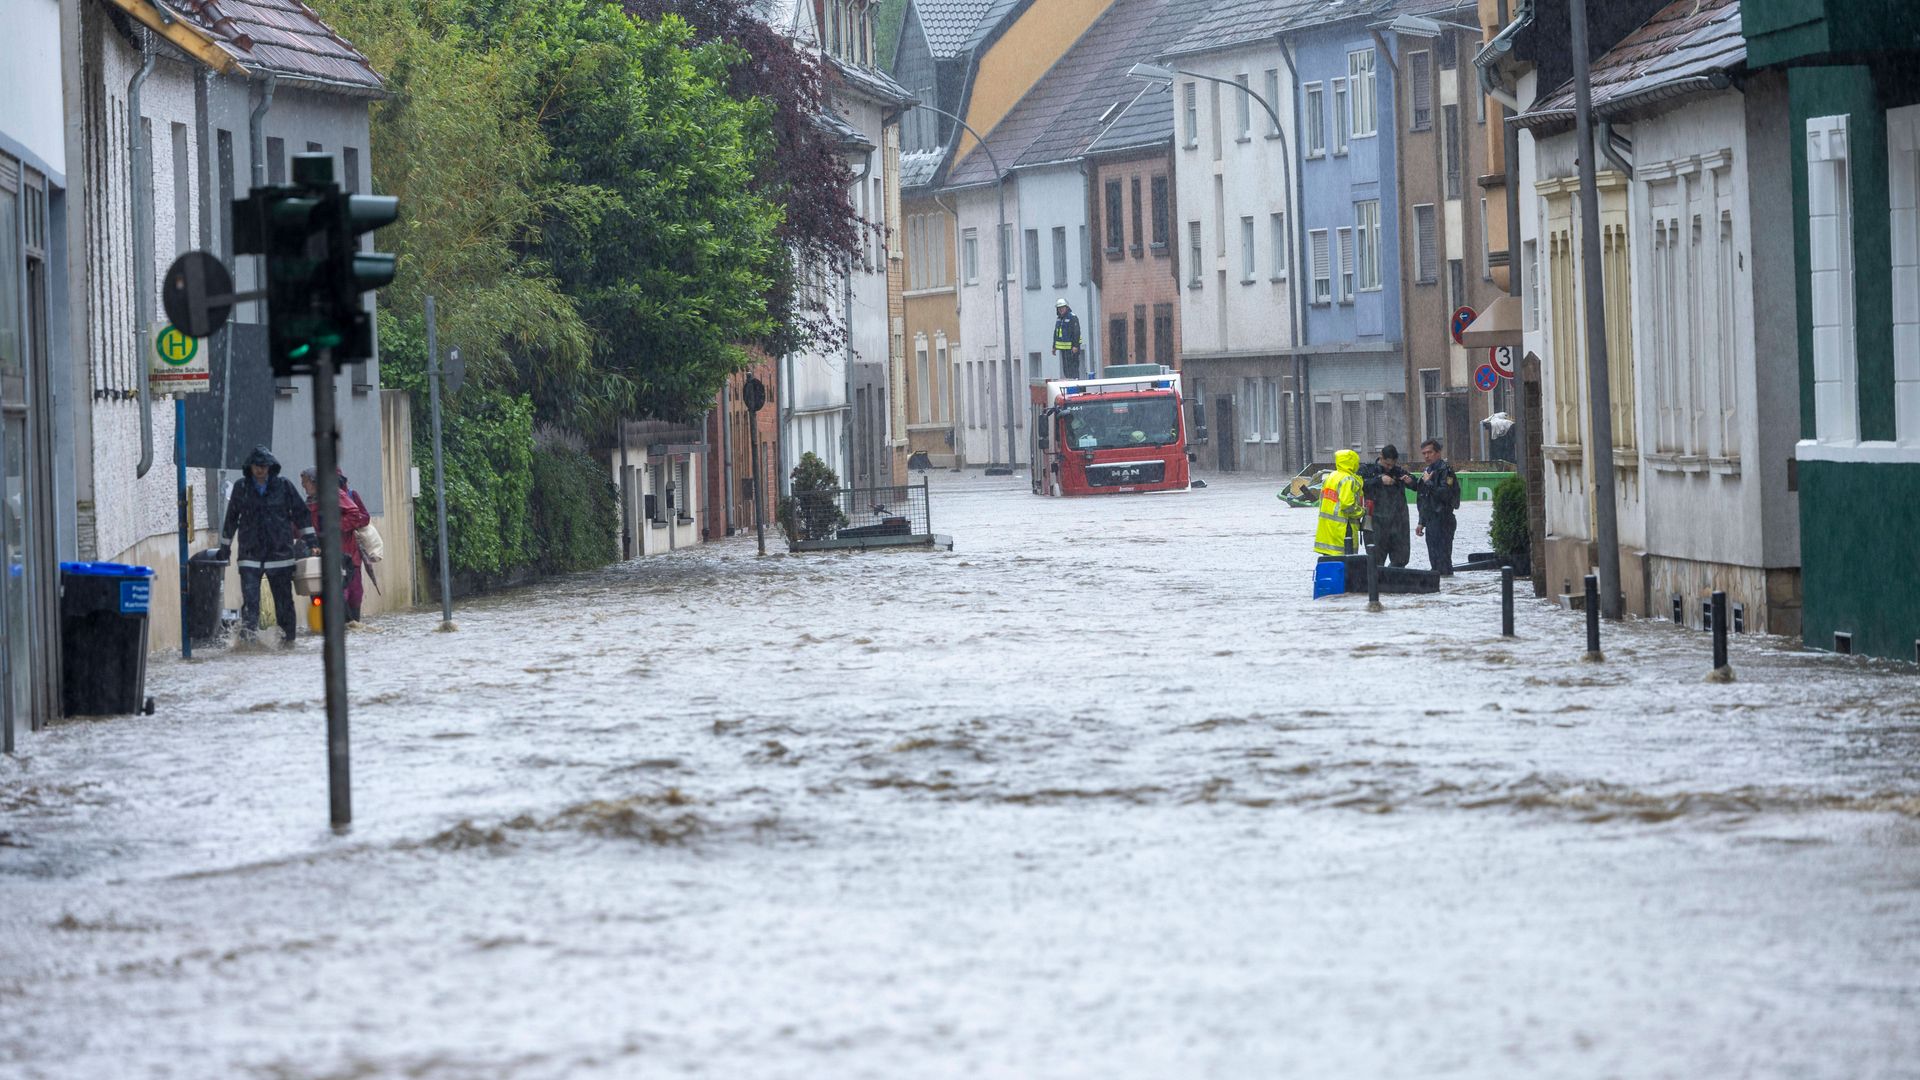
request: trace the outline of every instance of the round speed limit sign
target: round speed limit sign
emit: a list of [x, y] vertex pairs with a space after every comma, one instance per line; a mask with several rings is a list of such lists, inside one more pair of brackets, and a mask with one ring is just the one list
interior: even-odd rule
[[1500, 378], [1513, 379], [1516, 373], [1514, 350], [1512, 346], [1496, 346], [1488, 349], [1488, 364]]

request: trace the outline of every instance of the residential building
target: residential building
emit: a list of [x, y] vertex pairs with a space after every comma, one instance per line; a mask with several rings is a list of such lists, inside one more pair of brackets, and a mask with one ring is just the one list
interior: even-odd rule
[[[960, 348], [950, 353], [953, 370], [957, 454], [965, 464], [1013, 463], [1025, 459], [1025, 383], [1035, 353], [1050, 351], [1054, 293], [1036, 298], [1044, 313], [1029, 312], [1034, 295], [1021, 284], [1023, 186], [1012, 168], [1039, 130], [1031, 118], [1040, 107], [1030, 101], [1042, 77], [1054, 78], [1071, 65], [1079, 43], [1108, 10], [1113, 0], [1036, 0], [981, 45], [957, 115], [988, 141], [984, 147], [964, 129], [953, 134], [938, 192], [955, 217]], [[1049, 245], [1053, 223], [1067, 229], [1070, 219], [1084, 218], [1084, 193], [1054, 182], [1050, 212], [1033, 214], [1037, 250], [1040, 221], [1048, 218]], [[1069, 250], [1067, 280], [1078, 280], [1087, 262], [1082, 251]], [[1046, 337], [1030, 340], [1027, 328], [1044, 318]], [[1004, 131], [1001, 126], [1023, 108], [1029, 118]], [[1049, 110], [1063, 107], [1065, 94], [1054, 92]], [[1083, 333], [1097, 339], [1097, 327], [1089, 330], [1083, 313]], [[1070, 244], [1077, 243], [1078, 225], [1067, 232]]]
[[[1764, 226], [1791, 213], [1790, 178], [1777, 167], [1777, 150], [1786, 138], [1786, 77], [1777, 73], [1746, 74], [1739, 0], [1674, 0], [1595, 61], [1592, 75], [1594, 115], [1608, 143], [1602, 214], [1616, 481], [1621, 498], [1621, 566], [1629, 610], [1704, 629], [1711, 592], [1725, 590], [1739, 630], [1800, 633], [1798, 501], [1787, 476], [1799, 404], [1797, 364], [1767, 343], [1791, 339], [1796, 320], [1790, 233]], [[1545, 314], [1557, 358], [1580, 347], [1584, 329], [1575, 316], [1588, 301], [1578, 280], [1578, 222], [1564, 220], [1560, 208], [1573, 202], [1565, 180], [1543, 182], [1551, 259], [1544, 282], [1555, 302]], [[1574, 121], [1572, 88], [1561, 86], [1517, 117], [1548, 153], [1559, 152]], [[1585, 388], [1583, 360], [1576, 372], [1556, 360], [1552, 401], [1566, 415]], [[1585, 570], [1585, 552], [1555, 542], [1552, 558], [1563, 578]], [[1576, 499], [1571, 501], [1569, 522], [1585, 509]], [[1561, 455], [1556, 470], [1569, 473], [1570, 455]]]
[[[903, 305], [905, 351], [903, 403], [908, 456], [921, 455], [931, 467], [949, 468], [994, 460], [978, 452], [968, 459], [966, 433], [981, 431], [968, 411], [966, 368], [961, 358], [960, 289], [963, 273], [977, 284], [982, 258], [993, 259], [993, 251], [984, 252], [977, 233], [962, 240], [953, 206], [939, 191], [962, 128], [949, 117], [965, 114], [980, 59], [1032, 9], [1040, 19], [1058, 5], [1036, 0], [912, 0], [906, 8], [890, 72], [925, 108], [910, 109], [902, 119], [901, 191], [905, 286]], [[1031, 48], [1042, 40], [1027, 33], [1023, 44]], [[997, 315], [997, 295], [983, 305]], [[1027, 72], [1034, 79], [1044, 67]]]
[[[1142, 87], [1090, 144], [1085, 157], [1089, 173], [1089, 220], [1093, 237], [1092, 279], [1101, 305], [1097, 320], [1104, 330], [1106, 364], [1154, 363], [1181, 368], [1178, 311], [1181, 297], [1180, 262], [1177, 240], [1178, 206], [1174, 199], [1172, 150], [1173, 114], [1171, 95], [1157, 87]], [[1204, 424], [1204, 410], [1195, 413], [1189, 396], [1189, 431], [1196, 433]]]
[[[1131, 65], [1156, 53], [1179, 34], [1204, 6], [1197, 0], [1115, 0], [986, 135], [983, 152], [959, 156], [947, 180], [948, 190], [955, 192], [963, 235], [971, 228], [975, 237], [997, 225], [998, 199], [966, 190], [991, 185], [996, 162], [1007, 181], [1010, 290], [1024, 295], [1010, 319], [1016, 354], [996, 372], [1010, 412], [993, 434], [1011, 442], [1005, 457], [1017, 464], [1027, 459], [1026, 382], [1064, 375], [1063, 362], [1052, 346], [1056, 301], [1065, 298], [1082, 320], [1082, 375], [1109, 364], [1112, 347], [1097, 322], [1102, 306], [1092, 271], [1091, 228], [1086, 150], [1105, 126], [1138, 96], [1140, 86], [1126, 76]], [[974, 341], [963, 324], [963, 341]]]
[[892, 424], [895, 374], [904, 358], [904, 325], [891, 234], [898, 231], [899, 120], [914, 99], [878, 66], [872, 43], [872, 5], [864, 0], [824, 0], [820, 4], [783, 0], [773, 13], [771, 24], [818, 53], [827, 83], [831, 108], [820, 118], [849, 165], [848, 201], [863, 228], [862, 250], [848, 267], [805, 267], [806, 286], [826, 297], [837, 312], [844, 339], [835, 346], [796, 352], [783, 357], [778, 382], [781, 422], [779, 475], [783, 490], [799, 457], [811, 451], [832, 464], [844, 483], [861, 486], [891, 483], [896, 448]]
[[[72, 8], [75, 22], [68, 44], [70, 114], [80, 118], [68, 159], [86, 162], [79, 200], [68, 203], [67, 236], [78, 254], [67, 279], [72, 355], [88, 357], [72, 374], [76, 407], [72, 462], [75, 556], [154, 567], [150, 640], [156, 650], [180, 646], [175, 407], [149, 393], [143, 376], [150, 337], [165, 321], [158, 313], [159, 282], [168, 263], [190, 248], [210, 251], [234, 263], [240, 290], [258, 288], [258, 258], [235, 259], [228, 205], [252, 185], [286, 182], [293, 154], [322, 153], [332, 156], [336, 180], [348, 191], [371, 191], [368, 107], [385, 89], [364, 58], [303, 5], [253, 0], [190, 0], [172, 14], [135, 0], [84, 0]], [[189, 545], [216, 544], [226, 492], [254, 445], [270, 445], [290, 476], [313, 462], [312, 403], [308, 379], [275, 380], [267, 360], [264, 303], [237, 304], [232, 323], [200, 345], [211, 357], [211, 392], [190, 395], [184, 406]], [[340, 372], [335, 385], [343, 470], [366, 503], [388, 544], [405, 551], [411, 543], [410, 432], [405, 395], [380, 391], [378, 356]], [[366, 596], [369, 612], [411, 602], [411, 566], [383, 564], [382, 587]]]
[[1375, 24], [1398, 7], [1392, 1], [1332, 6], [1312, 20], [1295, 21], [1284, 33], [1290, 62], [1298, 74], [1302, 123], [1300, 228], [1303, 244], [1305, 387], [1310, 460], [1329, 461], [1339, 449], [1353, 449], [1369, 460], [1384, 443], [1407, 444], [1406, 367], [1402, 349], [1401, 278], [1389, 261], [1401, 250], [1398, 181], [1398, 129], [1395, 42], [1381, 35]]
[[714, 420], [711, 414], [695, 423], [679, 423], [654, 419], [624, 421], [608, 454], [610, 477], [619, 495], [621, 515], [621, 550], [623, 559], [663, 554], [700, 543], [708, 536], [701, 519], [708, 494], [711, 453], [708, 434]]
[[[1397, 22], [1399, 76], [1396, 81], [1400, 238], [1397, 262], [1401, 290], [1408, 414], [1405, 429], [1408, 443], [1429, 438], [1439, 439], [1456, 462], [1492, 457], [1482, 422], [1492, 413], [1513, 411], [1513, 381], [1503, 379], [1492, 393], [1480, 390], [1473, 381], [1476, 369], [1488, 361], [1488, 349], [1464, 347], [1451, 332], [1454, 314], [1465, 308], [1479, 315], [1507, 290], [1497, 278], [1487, 223], [1494, 198], [1505, 199], [1482, 184], [1492, 171], [1486, 134], [1489, 109], [1471, 60], [1480, 35], [1465, 21], [1474, 16], [1471, 0], [1460, 0], [1441, 7], [1416, 9], [1420, 18]], [[1401, 443], [1403, 456], [1414, 447]]]
[[[775, 473], [778, 457], [777, 363], [755, 348], [750, 369], [731, 376], [718, 394], [705, 422], [706, 464], [702, 488], [701, 539], [716, 539], [752, 529], [755, 523], [755, 477], [759, 478], [760, 511], [769, 527], [773, 525], [779, 487]], [[767, 401], [756, 415], [745, 406], [744, 391], [749, 376], [760, 379]], [[753, 455], [756, 437], [760, 456], [757, 463]]]
[[1168, 94], [1178, 273], [1177, 324], [1198, 470], [1289, 474], [1307, 460], [1304, 423], [1306, 368], [1300, 323], [1298, 185], [1301, 169], [1296, 81], [1280, 31], [1324, 6], [1312, 0], [1221, 0], [1194, 23], [1159, 59], [1179, 73]]
[[1791, 225], [1797, 304], [1795, 334], [1765, 339], [1775, 350], [1795, 342], [1799, 373], [1798, 436], [1786, 481], [1798, 489], [1801, 532], [1802, 634], [1809, 646], [1920, 661], [1920, 551], [1904, 540], [1920, 531], [1920, 240], [1920, 84], [1911, 76], [1920, 63], [1920, 8], [1908, 3], [1844, 3], [1837, 0], [1743, 0], [1748, 70], [1785, 73], [1785, 143], [1772, 142], [1764, 152], [1775, 169], [1785, 159], [1792, 179]]
[[0, 479], [0, 549], [5, 555], [0, 587], [0, 752], [15, 749], [16, 733], [36, 729], [59, 713], [59, 636], [57, 563], [74, 545], [72, 445], [77, 411], [67, 390], [86, 353], [75, 351], [68, 278], [74, 262], [68, 218], [78, 198], [79, 169], [70, 167], [63, 81], [78, 74], [60, 60], [67, 52], [62, 32], [72, 30], [57, 0], [25, 0], [6, 12], [15, 60], [0, 66]]

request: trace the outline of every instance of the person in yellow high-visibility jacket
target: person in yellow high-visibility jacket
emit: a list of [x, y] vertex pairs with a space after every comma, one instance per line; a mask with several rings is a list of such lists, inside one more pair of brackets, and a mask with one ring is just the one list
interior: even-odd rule
[[1359, 455], [1353, 450], [1341, 450], [1335, 456], [1336, 470], [1324, 481], [1314, 548], [1318, 555], [1338, 557], [1347, 554], [1347, 539], [1360, 527], [1366, 511], [1363, 495], [1363, 482], [1358, 474]]

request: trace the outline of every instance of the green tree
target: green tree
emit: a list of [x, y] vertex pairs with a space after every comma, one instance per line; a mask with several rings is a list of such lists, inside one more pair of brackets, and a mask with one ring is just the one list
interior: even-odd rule
[[379, 234], [379, 246], [398, 255], [397, 280], [381, 293], [381, 308], [411, 327], [420, 323], [425, 295], [435, 295], [440, 341], [459, 344], [473, 380], [485, 384], [514, 381], [513, 356], [536, 351], [551, 369], [578, 373], [591, 355], [591, 333], [547, 265], [528, 253], [548, 218], [568, 212], [582, 194], [550, 181], [549, 148], [533, 106], [534, 85], [522, 57], [469, 31], [459, 19], [465, 8], [460, 0], [315, 0], [315, 7], [385, 76], [391, 95], [371, 108], [371, 163], [376, 191], [399, 197], [400, 220]]
[[779, 207], [751, 190], [752, 170], [767, 136], [769, 111], [760, 100], [737, 100], [726, 91], [727, 68], [743, 55], [724, 43], [696, 44], [690, 27], [675, 15], [646, 23], [601, 0], [560, 0], [519, 12], [503, 34], [503, 43], [527, 58], [541, 92], [540, 125], [553, 151], [548, 168], [553, 181], [576, 196], [550, 214], [535, 246], [595, 331], [592, 369], [570, 386], [532, 386], [544, 416], [594, 432], [624, 413], [684, 420], [706, 409], [725, 378], [747, 365], [743, 343], [763, 337], [770, 328], [766, 300], [780, 217]]

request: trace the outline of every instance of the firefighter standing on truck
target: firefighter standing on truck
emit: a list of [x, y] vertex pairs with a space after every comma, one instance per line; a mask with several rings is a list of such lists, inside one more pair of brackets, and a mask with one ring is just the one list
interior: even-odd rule
[[1056, 321], [1053, 340], [1053, 348], [1060, 363], [1064, 378], [1081, 378], [1080, 362], [1082, 351], [1082, 337], [1080, 321], [1064, 297], [1056, 299]]
[[1358, 474], [1360, 462], [1357, 452], [1349, 449], [1339, 451], [1335, 456], [1336, 470], [1326, 478], [1323, 486], [1314, 548], [1318, 555], [1338, 558], [1348, 553], [1350, 540], [1355, 534], [1365, 514], [1363, 483]]

